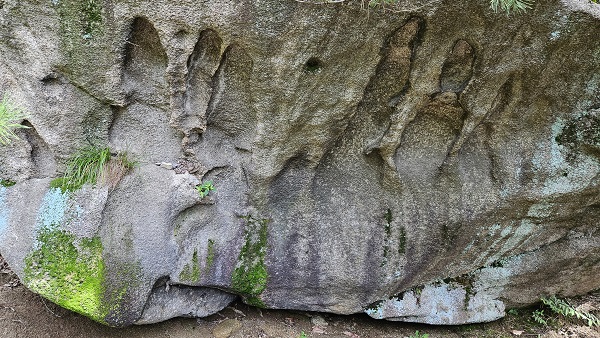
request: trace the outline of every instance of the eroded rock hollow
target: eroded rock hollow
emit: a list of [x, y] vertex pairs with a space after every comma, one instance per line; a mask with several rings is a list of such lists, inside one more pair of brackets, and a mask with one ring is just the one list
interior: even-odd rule
[[[438, 324], [456, 324], [491, 321], [503, 316], [506, 308], [528, 305], [547, 295], [570, 296], [600, 289], [600, 7], [583, 0], [539, 1], [527, 12], [509, 16], [491, 11], [486, 1], [407, 1], [397, 11], [365, 10], [358, 1], [324, 5], [278, 0], [255, 1], [30, 1], [0, 0], [0, 89], [29, 113], [15, 140], [0, 149], [0, 178], [17, 184], [0, 188], [0, 251], [30, 289], [65, 307], [112, 326], [151, 323], [178, 316], [207, 316], [220, 310], [238, 296], [254, 306], [347, 314], [365, 312], [376, 318]], [[92, 147], [107, 148], [110, 160], [96, 183], [77, 187], [65, 174], [73, 164], [73, 155]], [[125, 173], [110, 164], [125, 157], [136, 164]]]

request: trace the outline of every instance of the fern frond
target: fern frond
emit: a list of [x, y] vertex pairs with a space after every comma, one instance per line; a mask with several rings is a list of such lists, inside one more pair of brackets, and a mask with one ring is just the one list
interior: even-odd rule
[[490, 6], [494, 12], [505, 11], [508, 15], [512, 12], [522, 12], [532, 7], [534, 0], [490, 0]]

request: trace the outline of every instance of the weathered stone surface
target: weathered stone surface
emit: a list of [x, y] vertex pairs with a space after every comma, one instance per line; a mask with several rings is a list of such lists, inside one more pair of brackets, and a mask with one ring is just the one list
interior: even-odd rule
[[[257, 306], [350, 314], [365, 311], [372, 317], [439, 324], [456, 324], [494, 320], [504, 315], [505, 308], [530, 304], [546, 294], [576, 295], [600, 288], [600, 32], [600, 6], [581, 0], [536, 3], [532, 10], [511, 17], [491, 12], [486, 1], [407, 1], [402, 12], [364, 11], [358, 1], [325, 5], [283, 1], [4, 1], [0, 2], [0, 88], [30, 112], [19, 139], [0, 149], [0, 178], [18, 182], [14, 187], [0, 187], [0, 251], [28, 287], [63, 306], [114, 326], [156, 322], [175, 316], [206, 316], [226, 306], [237, 295]], [[70, 155], [88, 144], [107, 146], [115, 153], [127, 152], [139, 165], [113, 189], [100, 183], [68, 194], [49, 187], [51, 179], [60, 176]], [[217, 189], [201, 199], [195, 186], [210, 180]]]

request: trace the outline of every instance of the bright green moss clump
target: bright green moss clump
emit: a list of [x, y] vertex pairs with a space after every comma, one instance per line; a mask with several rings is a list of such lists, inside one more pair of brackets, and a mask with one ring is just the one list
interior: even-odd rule
[[24, 282], [31, 290], [42, 295], [52, 301], [63, 307], [87, 316], [94, 320], [104, 323], [104, 318], [108, 312], [104, 310], [103, 301], [104, 289], [103, 285], [105, 268], [102, 256], [103, 246], [98, 237], [77, 240], [75, 236], [56, 227], [43, 228], [38, 234], [38, 246], [25, 259], [26, 266]]
[[265, 289], [267, 284], [268, 274], [265, 263], [265, 259], [267, 246], [267, 219], [258, 220], [251, 216], [244, 217], [246, 221], [245, 242], [239, 255], [237, 266], [232, 275], [232, 288], [237, 292], [244, 296], [247, 303], [255, 306], [264, 307], [264, 303], [258, 297]]

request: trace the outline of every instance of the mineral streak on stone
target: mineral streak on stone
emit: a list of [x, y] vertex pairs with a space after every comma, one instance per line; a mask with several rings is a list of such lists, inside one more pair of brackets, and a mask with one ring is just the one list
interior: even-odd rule
[[[547, 295], [573, 296], [600, 288], [600, 39], [600, 6], [584, 0], [540, 2], [523, 14], [506, 16], [492, 12], [485, 1], [403, 1], [401, 12], [365, 11], [357, 1], [321, 5], [291, 1], [96, 1], [82, 0], [49, 2], [4, 0], [0, 13], [0, 94], [7, 93], [29, 113], [17, 140], [0, 148], [0, 180], [17, 183], [0, 187], [0, 252], [28, 287], [58, 304], [112, 326], [152, 323], [179, 316], [206, 316], [221, 310], [237, 297], [260, 307], [350, 314], [364, 312], [376, 318], [436, 324], [459, 324], [490, 321], [502, 317], [506, 308], [529, 305]], [[114, 156], [125, 153], [138, 165], [111, 190], [101, 183], [70, 192], [50, 188], [50, 181], [62, 175], [69, 157], [88, 145], [109, 147]], [[195, 187], [212, 180], [215, 190], [202, 199]]]

